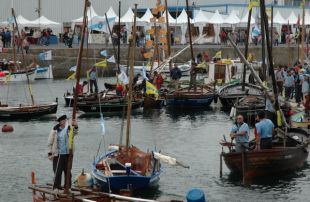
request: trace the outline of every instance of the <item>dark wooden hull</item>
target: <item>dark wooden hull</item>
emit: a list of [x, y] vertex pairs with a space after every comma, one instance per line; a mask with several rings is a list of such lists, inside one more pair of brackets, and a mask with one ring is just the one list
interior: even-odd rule
[[258, 86], [251, 84], [246, 83], [245, 86], [245, 91], [242, 91], [242, 84], [236, 83], [238, 84], [233, 84], [225, 86], [219, 90], [218, 95], [223, 107], [229, 109], [237, 103], [237, 101], [245, 97], [246, 96], [257, 96], [259, 97], [263, 95], [263, 89]]
[[144, 96], [143, 107], [145, 109], [158, 109], [162, 108], [165, 104], [165, 100], [161, 98], [158, 98], [157, 100], [154, 98], [146, 96], [145, 98]]
[[53, 103], [51, 104], [44, 104], [32, 106], [23, 106], [9, 107], [11, 106], [5, 107], [0, 107], [0, 120], [11, 119], [26, 120], [34, 118], [36, 118], [47, 115], [54, 114], [57, 112], [58, 103]]
[[247, 96], [239, 100], [235, 105], [236, 111], [236, 115], [240, 114], [243, 115], [244, 119], [245, 122], [253, 126], [255, 124], [255, 120], [256, 116], [259, 111], [264, 111], [265, 109], [265, 100], [263, 97], [251, 96]]
[[[249, 151], [245, 153], [246, 157], [246, 175], [247, 179], [257, 179], [258, 177], [284, 174], [288, 172], [293, 171], [303, 166], [308, 157], [308, 152], [306, 146], [297, 146], [295, 147], [278, 147], [271, 149], [262, 150], [256, 151]], [[230, 153], [224, 153], [223, 156], [225, 162], [227, 166], [233, 173], [237, 173], [242, 174], [242, 153], [232, 152]]]
[[[100, 106], [101, 108], [101, 112], [122, 112], [124, 107], [125, 107], [126, 110], [128, 105], [127, 101], [120, 100], [119, 102], [114, 102], [104, 101], [99, 104], [100, 103], [88, 102], [81, 102], [77, 103], [77, 105], [78, 109], [86, 113], [100, 113]], [[137, 101], [132, 101], [132, 110], [134, 110], [139, 108], [142, 106], [143, 102], [142, 100], [135, 100]]]

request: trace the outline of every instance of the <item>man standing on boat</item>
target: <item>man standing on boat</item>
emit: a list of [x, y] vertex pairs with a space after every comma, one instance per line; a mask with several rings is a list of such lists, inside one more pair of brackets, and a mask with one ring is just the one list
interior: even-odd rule
[[259, 113], [258, 111], [257, 119], [259, 122], [255, 124], [256, 130], [258, 136], [258, 140], [256, 141], [258, 146], [258, 149], [271, 149], [272, 147], [272, 138], [274, 131], [274, 126], [273, 122], [269, 119], [265, 118], [265, 113], [264, 111], [260, 111]]
[[[65, 179], [65, 183], [64, 188], [69, 183], [70, 186], [71, 184], [71, 176], [69, 177], [70, 181], [68, 183], [67, 181], [67, 167], [69, 156], [69, 135], [70, 127], [67, 121], [67, 116], [63, 115], [57, 119], [59, 123], [53, 127], [53, 128], [50, 133], [48, 140], [48, 159], [53, 161], [54, 181], [53, 185], [53, 189], [57, 190], [61, 189], [61, 184], [62, 172], [64, 172]], [[73, 132], [73, 136], [77, 135], [78, 131], [78, 126], [76, 121], [72, 119]]]
[[173, 69], [172, 69], [170, 73], [171, 79], [171, 83], [173, 87], [174, 85], [177, 90], [178, 88], [178, 83], [181, 77], [182, 77], [182, 73], [181, 71], [176, 64], [175, 64]]
[[284, 77], [285, 75], [284, 80], [285, 96], [285, 98], [287, 101], [292, 98], [293, 90], [294, 90], [295, 80], [291, 70], [289, 70], [288, 69], [287, 74], [288, 75], [284, 74]]
[[244, 122], [244, 118], [242, 115], [238, 115], [236, 119], [236, 123], [235, 124], [232, 128], [231, 131], [230, 136], [233, 140], [234, 138], [236, 143], [235, 145], [235, 148], [236, 152], [242, 152], [246, 150], [249, 146], [249, 128], [248, 124]]
[[95, 66], [93, 67], [92, 68], [89, 73], [90, 83], [90, 92], [93, 93], [93, 85], [95, 89], [95, 93], [99, 93], [98, 92], [97, 75], [96, 68]]

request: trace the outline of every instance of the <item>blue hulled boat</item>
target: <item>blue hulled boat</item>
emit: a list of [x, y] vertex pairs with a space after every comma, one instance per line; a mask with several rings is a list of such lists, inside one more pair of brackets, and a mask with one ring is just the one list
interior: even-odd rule
[[113, 150], [106, 154], [104, 154], [95, 159], [92, 165], [92, 174], [95, 180], [96, 184], [100, 185], [101, 189], [108, 189], [113, 190], [128, 189], [134, 190], [146, 188], [157, 184], [161, 170], [161, 166], [160, 161], [155, 158], [153, 152], [144, 152], [133, 146], [129, 147], [123, 146], [113, 146]]

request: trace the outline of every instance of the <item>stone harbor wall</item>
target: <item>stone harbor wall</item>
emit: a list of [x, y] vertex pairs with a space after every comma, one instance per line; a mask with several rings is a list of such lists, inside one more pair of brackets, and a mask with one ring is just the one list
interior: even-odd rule
[[[67, 78], [71, 73], [69, 69], [76, 64], [78, 52], [77, 48], [70, 49], [68, 48], [55, 48], [44, 47], [38, 48], [31, 49], [29, 54], [25, 55], [25, 63], [29, 65], [34, 58], [42, 66], [52, 64], [54, 68], [53, 70], [54, 78], [57, 79]], [[298, 54], [298, 50], [296, 46], [289, 47], [285, 46], [281, 46], [273, 48], [273, 57], [275, 66], [292, 64], [296, 62]], [[238, 57], [236, 52], [231, 47], [227, 46], [223, 47], [219, 46], [198, 45], [194, 47], [194, 55], [207, 51], [210, 57], [213, 57], [220, 49], [222, 52], [222, 58], [229, 58], [233, 59]], [[101, 60], [100, 52], [103, 48], [97, 48], [87, 49], [85, 48], [83, 53], [82, 64], [82, 69], [81, 73], [84, 78], [87, 70], [95, 63]], [[54, 60], [45, 62], [38, 61], [38, 54], [45, 51], [52, 49], [53, 59]], [[174, 60], [177, 63], [181, 63], [189, 61], [191, 56], [189, 48]], [[116, 65], [112, 63], [108, 63], [108, 67], [102, 70], [104, 75], [109, 76], [115, 76]], [[258, 46], [251, 46], [248, 52], [254, 54], [254, 59], [261, 61], [261, 48]], [[120, 51], [121, 59], [121, 64], [125, 65], [127, 64], [128, 46], [122, 46]], [[9, 52], [0, 54], [0, 59], [14, 60], [13, 59], [12, 49], [7, 51]], [[143, 62], [139, 48], [136, 48], [136, 60], [135, 64], [142, 65]], [[107, 51], [109, 56], [113, 55], [113, 47], [104, 48]], [[172, 47], [172, 54], [177, 52], [183, 47]], [[17, 54], [17, 60], [23, 61], [21, 54]], [[240, 49], [244, 52], [244, 48]]]

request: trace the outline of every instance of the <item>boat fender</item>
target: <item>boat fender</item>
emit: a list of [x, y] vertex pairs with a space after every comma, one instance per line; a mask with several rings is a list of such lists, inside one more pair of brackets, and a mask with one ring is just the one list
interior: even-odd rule
[[76, 176], [75, 181], [75, 185], [78, 187], [92, 187], [93, 185], [93, 179], [91, 175], [91, 174], [84, 172], [84, 168], [80, 174]]
[[105, 170], [105, 165], [103, 163], [99, 163], [97, 164], [96, 165], [96, 169], [101, 170]]
[[125, 163], [126, 173], [128, 175], [130, 175], [131, 169], [131, 163]]
[[3, 124], [2, 131], [3, 132], [13, 132], [14, 131], [13, 126], [9, 124], [5, 124], [4, 126]]
[[234, 116], [235, 117], [236, 112], [236, 108], [234, 106], [231, 108], [230, 115], [231, 120]]
[[201, 189], [195, 188], [194, 188], [190, 190], [189, 191], [186, 196], [187, 202], [207, 202], [206, 198], [205, 197], [204, 193]]

